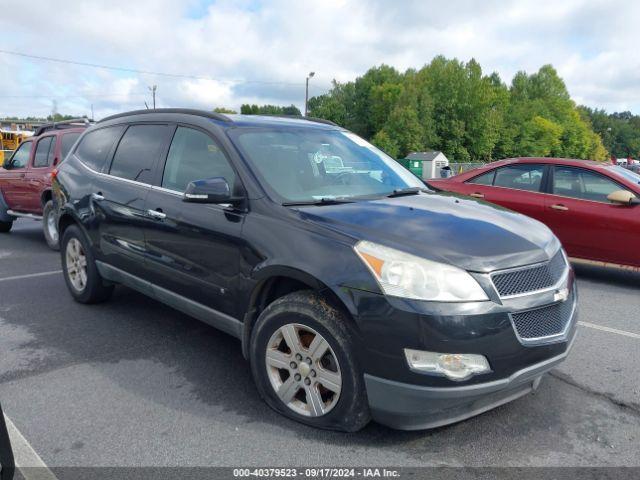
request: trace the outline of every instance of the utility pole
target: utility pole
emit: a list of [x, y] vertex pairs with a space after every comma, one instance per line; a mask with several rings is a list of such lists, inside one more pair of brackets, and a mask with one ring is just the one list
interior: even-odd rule
[[153, 106], [154, 111], [156, 108], [156, 95], [157, 85], [153, 85], [153, 86], [147, 88], [152, 92]]
[[91, 104], [91, 120], [94, 120], [95, 119], [94, 112], [94, 106], [95, 105]]
[[308, 97], [309, 83], [309, 79], [313, 77], [315, 74], [315, 72], [311, 71], [306, 78], [306, 82], [305, 99], [305, 109], [304, 114], [305, 118], [307, 116], [308, 108]]

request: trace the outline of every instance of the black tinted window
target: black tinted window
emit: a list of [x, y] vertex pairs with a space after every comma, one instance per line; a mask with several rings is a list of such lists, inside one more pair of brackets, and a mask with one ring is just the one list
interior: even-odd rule
[[109, 174], [119, 177], [151, 184], [153, 167], [162, 147], [168, 131], [168, 127], [164, 125], [136, 125], [128, 128], [120, 142], [115, 153]]
[[494, 186], [498, 186], [508, 188], [539, 192], [541, 186], [544, 168], [542, 165], [513, 165], [497, 169], [494, 182]]
[[79, 137], [81, 133], [69, 133], [62, 136], [61, 145], [61, 159], [63, 160], [67, 155], [71, 149], [73, 145]]
[[495, 170], [490, 171], [490, 172], [480, 175], [469, 180], [466, 182], [468, 183], [491, 186], [493, 183], [494, 178], [495, 174]]
[[190, 181], [216, 177], [224, 177], [232, 189], [236, 175], [225, 155], [211, 138], [203, 132], [189, 128], [179, 127], [176, 131], [167, 158], [162, 181], [162, 187], [183, 192]]
[[122, 132], [123, 127], [108, 127], [87, 133], [82, 139], [75, 152], [78, 157], [90, 168], [96, 171], [101, 172], [113, 145]]
[[54, 137], [49, 136], [41, 139], [37, 142], [35, 154], [33, 163], [33, 167], [47, 167], [49, 164], [50, 155], [50, 151], [54, 149], [55, 146], [53, 141]]

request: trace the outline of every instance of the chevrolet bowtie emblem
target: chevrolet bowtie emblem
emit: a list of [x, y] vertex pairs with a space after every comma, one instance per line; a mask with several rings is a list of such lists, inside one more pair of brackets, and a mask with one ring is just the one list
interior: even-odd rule
[[568, 288], [558, 289], [554, 294], [554, 301], [558, 302], [559, 301], [566, 301], [569, 295], [569, 291]]

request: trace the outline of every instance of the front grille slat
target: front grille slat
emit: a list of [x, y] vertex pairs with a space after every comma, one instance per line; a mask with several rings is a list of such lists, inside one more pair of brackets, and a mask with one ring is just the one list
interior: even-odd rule
[[511, 314], [513, 324], [519, 337], [524, 340], [541, 339], [558, 335], [564, 332], [573, 312], [575, 300], [573, 291], [569, 296], [566, 301], [559, 303], [532, 310], [521, 312]]
[[552, 287], [559, 282], [567, 267], [564, 257], [561, 251], [559, 251], [551, 260], [546, 263], [509, 271], [495, 273], [491, 277], [497, 291], [501, 298], [516, 295], [524, 294]]

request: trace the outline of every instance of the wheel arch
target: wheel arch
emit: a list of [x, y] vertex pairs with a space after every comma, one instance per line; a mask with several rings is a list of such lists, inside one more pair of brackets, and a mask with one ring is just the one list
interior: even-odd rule
[[42, 205], [43, 209], [47, 202], [53, 199], [52, 191], [51, 188], [46, 188], [41, 194], [41, 207]]
[[243, 320], [242, 351], [245, 358], [249, 358], [248, 351], [251, 333], [260, 314], [269, 304], [287, 294], [302, 290], [312, 290], [324, 296], [331, 306], [343, 312], [349, 319], [353, 320], [352, 310], [347, 305], [329, 286], [311, 274], [295, 268], [282, 266], [271, 266], [261, 271], [256, 278], [258, 281], [250, 295], [247, 310]]

